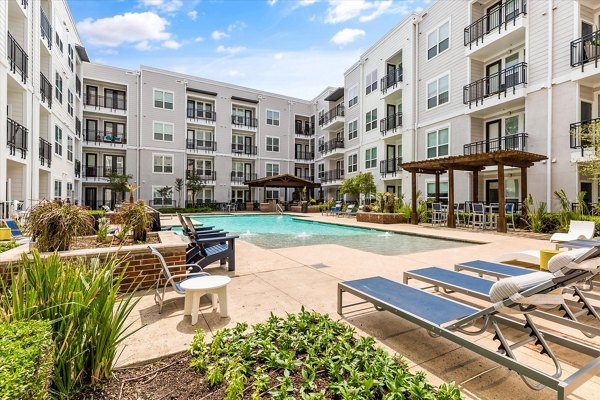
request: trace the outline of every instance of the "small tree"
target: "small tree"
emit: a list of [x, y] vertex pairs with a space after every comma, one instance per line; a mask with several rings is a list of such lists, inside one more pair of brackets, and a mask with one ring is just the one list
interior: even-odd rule
[[571, 134], [577, 144], [584, 148], [584, 160], [578, 164], [579, 170], [581, 174], [597, 182], [600, 177], [600, 120], [598, 121], [582, 124], [579, 129], [572, 129]]
[[356, 180], [356, 184], [358, 188], [359, 194], [364, 194], [365, 199], [366, 198], [376, 191], [376, 187], [373, 176], [371, 172], [364, 173], [360, 172], [355, 178]]
[[357, 181], [357, 177], [350, 177], [352, 178], [348, 178], [344, 179], [340, 188], [340, 193], [343, 194], [348, 194], [350, 195], [358, 198], [361, 192]]
[[130, 192], [130, 202], [133, 203], [133, 195], [134, 191], [138, 188], [137, 186], [129, 183], [129, 180], [132, 179], [132, 175], [128, 174], [121, 174], [115, 171], [111, 171], [106, 174], [106, 177], [108, 181], [108, 187], [113, 191], [121, 193]]
[[183, 190], [184, 184], [184, 180], [181, 178], [176, 178], [174, 188], [178, 195], [178, 203], [181, 207], [181, 193]]
[[161, 203], [163, 206], [167, 204], [166, 203], [167, 198], [171, 199], [172, 195], [172, 187], [170, 186], [166, 186], [156, 190], [156, 191], [159, 195], [160, 196], [162, 201]]
[[195, 207], [197, 194], [205, 187], [204, 183], [200, 177], [194, 173], [191, 173], [188, 177], [186, 184], [187, 189], [191, 193], [192, 203]]

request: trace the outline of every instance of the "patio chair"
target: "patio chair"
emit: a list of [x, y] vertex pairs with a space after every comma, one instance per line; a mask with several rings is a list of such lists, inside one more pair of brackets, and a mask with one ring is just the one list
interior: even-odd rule
[[357, 215], [356, 214], [356, 212], [354, 210], [354, 204], [349, 204], [345, 212], [342, 212], [338, 213], [338, 217], [341, 216], [348, 217]]
[[342, 203], [340, 202], [336, 202], [334, 206], [327, 212], [327, 215], [336, 215], [340, 213], [342, 208]]
[[7, 228], [11, 229], [11, 234], [13, 238], [18, 239], [22, 238], [23, 234], [20, 229], [16, 222], [12, 219], [5, 219], [1, 221], [5, 224]]
[[455, 207], [455, 213], [457, 221], [457, 222], [459, 226], [466, 225], [466, 224], [465, 203], [458, 203]]
[[591, 239], [594, 237], [595, 227], [595, 223], [592, 221], [585, 221], [571, 220], [568, 233], [555, 233], [551, 236], [550, 241], [553, 242], [563, 242], [575, 240], [580, 239]]
[[193, 246], [186, 255], [186, 261], [192, 261], [199, 266], [203, 268], [215, 262], [219, 261], [221, 266], [227, 263], [229, 272], [235, 271], [235, 239], [240, 238], [236, 235], [228, 235], [220, 232], [218, 237], [200, 237], [192, 225], [191, 230], [192, 235], [190, 239]]
[[512, 227], [513, 231], [516, 230], [516, 226], [514, 217], [515, 213], [515, 204], [513, 203], [506, 203], [505, 206], [505, 215], [507, 226], [508, 227]]
[[446, 221], [446, 213], [442, 208], [442, 207], [441, 203], [432, 203], [432, 217], [431, 221], [432, 225], [440, 225]]
[[[173, 288], [176, 293], [184, 295], [186, 290], [181, 287], [181, 282], [187, 279], [202, 276], [208, 276], [209, 274], [203, 271], [195, 264], [175, 265], [171, 266], [167, 265], [165, 260], [161, 253], [153, 246], [147, 246], [151, 253], [157, 257], [162, 267], [156, 284], [154, 301], [159, 307], [159, 314], [161, 313], [164, 301], [164, 297], [166, 289], [169, 285]], [[186, 267], [186, 274], [172, 274], [170, 269], [181, 269], [182, 267]], [[161, 291], [161, 285], [164, 279], [165, 280], [163, 285]], [[200, 269], [196, 272], [191, 272], [196, 269]]]
[[481, 227], [481, 229], [485, 229], [487, 222], [486, 218], [485, 209], [483, 203], [472, 203], [472, 225], [474, 230], [476, 226], [477, 227]]

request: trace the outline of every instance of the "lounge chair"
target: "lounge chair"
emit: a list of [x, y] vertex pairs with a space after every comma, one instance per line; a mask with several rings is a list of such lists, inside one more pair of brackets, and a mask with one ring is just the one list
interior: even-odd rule
[[7, 227], [11, 229], [11, 234], [14, 239], [19, 239], [23, 237], [23, 234], [20, 229], [16, 222], [12, 219], [5, 219], [1, 221], [7, 226], [5, 227]]
[[539, 265], [540, 261], [540, 254], [539, 250], [525, 250], [527, 251], [522, 251], [504, 254], [495, 258], [495, 262], [519, 261], [525, 262], [533, 264]]
[[186, 261], [192, 261], [199, 266], [203, 268], [217, 261], [223, 266], [227, 263], [229, 272], [235, 271], [235, 239], [240, 237], [235, 235], [227, 235], [209, 238], [199, 237], [195, 229], [192, 224], [191, 229], [191, 239], [193, 246], [186, 255]]
[[[209, 274], [201, 270], [197, 272], [191, 272], [195, 269], [199, 267], [195, 264], [189, 264], [168, 266], [161, 253], [154, 246], [148, 246], [148, 248], [159, 260], [162, 267], [156, 284], [155, 293], [155, 302], [159, 307], [159, 315], [162, 311], [162, 310], [166, 288], [170, 285], [172, 286], [176, 293], [183, 295], [186, 291], [181, 286], [181, 284], [184, 280], [200, 276], [208, 276]], [[170, 269], [180, 269], [184, 266], [187, 272], [184, 274], [172, 274]]]
[[[578, 270], [559, 276], [544, 272], [537, 272], [524, 276], [508, 278], [494, 283], [489, 290], [489, 296], [493, 304], [487, 308], [481, 309], [380, 277], [375, 277], [338, 283], [338, 312], [341, 316], [343, 309], [367, 302], [372, 304], [379, 310], [385, 310], [426, 329], [436, 336], [440, 336], [512, 370], [519, 374], [527, 386], [535, 390], [540, 390], [546, 387], [556, 391], [559, 399], [563, 399], [600, 371], [600, 350], [561, 335], [539, 329], [529, 313], [547, 307], [556, 307], [564, 302], [563, 297], [553, 293], [571, 285], [584, 281], [593, 276], [597, 269], [586, 264], [587, 260], [600, 255], [600, 248], [593, 248], [573, 260], [569, 266], [580, 265]], [[564, 378], [561, 364], [548, 343], [554, 343], [593, 359], [577, 371]], [[556, 370], [551, 374], [517, 358], [515, 350], [532, 342], [541, 347], [540, 354], [549, 357]], [[499, 342], [499, 348], [490, 348], [468, 337], [486, 335], [489, 328], [495, 332], [493, 339]], [[504, 326], [525, 333], [526, 339], [511, 343], [504, 334]], [[346, 292], [365, 300], [344, 306], [342, 295]], [[500, 311], [522, 314], [526, 324], [501, 315]], [[480, 329], [474, 325], [477, 321], [482, 321]], [[539, 359], [533, 362], [539, 366]]]
[[337, 215], [341, 212], [342, 204], [341, 202], [337, 202], [329, 211], [327, 214], [330, 215]]
[[557, 242], [555, 245], [556, 249], [558, 250], [562, 248], [565, 248], [569, 250], [577, 248], [589, 248], [598, 245], [600, 241], [596, 240], [580, 239], [576, 239], [578, 240], [574, 240], [562, 242]]
[[342, 212], [338, 213], [338, 217], [341, 216], [347, 217], [356, 215], [356, 213], [354, 210], [354, 204], [349, 204], [345, 212]]
[[554, 233], [551, 237], [550, 242], [563, 242], [581, 239], [591, 239], [594, 237], [595, 227], [595, 223], [592, 221], [582, 221], [572, 220], [570, 222], [569, 229], [568, 233]]

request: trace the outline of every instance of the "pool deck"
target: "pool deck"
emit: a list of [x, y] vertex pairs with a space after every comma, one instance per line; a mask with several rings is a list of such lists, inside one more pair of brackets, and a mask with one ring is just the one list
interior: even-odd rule
[[[424, 370], [433, 384], [455, 381], [466, 398], [479, 399], [546, 399], [555, 397], [555, 393], [547, 389], [537, 392], [530, 390], [515, 373], [444, 339], [430, 337], [426, 331], [387, 312], [376, 312], [372, 307], [362, 306], [351, 309], [341, 318], [336, 311], [338, 282], [378, 275], [401, 282], [404, 271], [434, 265], [451, 269], [455, 263], [476, 259], [492, 260], [498, 255], [522, 250], [551, 249], [555, 246], [548, 241], [484, 231], [458, 230], [404, 224], [382, 225], [357, 222], [355, 218], [341, 218], [316, 214], [301, 214], [311, 220], [387, 230], [398, 232], [482, 243], [470, 246], [391, 256], [378, 255], [337, 245], [323, 245], [277, 249], [264, 249], [238, 239], [236, 243], [236, 270], [228, 289], [229, 307], [229, 318], [222, 319], [211, 309], [208, 299], [201, 304], [203, 312], [197, 326], [207, 332], [209, 338], [217, 329], [240, 322], [256, 323], [264, 321], [272, 313], [279, 315], [297, 312], [303, 306], [345, 321], [357, 329], [358, 333], [372, 335], [382, 347], [407, 357], [413, 371]], [[191, 325], [190, 317], [183, 317], [183, 297], [169, 291], [162, 314], [158, 314], [151, 292], [139, 293], [140, 301], [130, 318], [134, 328], [140, 328], [123, 342], [117, 366], [124, 366], [187, 350], [196, 328]], [[595, 398], [600, 390], [600, 377], [595, 377], [576, 391], [573, 398], [588, 399]], [[548, 367], [548, 359], [525, 347], [517, 351], [538, 366]], [[560, 358], [568, 360], [563, 367], [569, 372], [586, 360], [579, 360], [561, 349]], [[588, 339], [579, 333], [566, 330], [568, 334], [600, 348], [600, 339]], [[472, 339], [494, 347], [490, 332]], [[215, 263], [205, 270], [212, 274], [229, 274]], [[545, 328], [566, 331], [560, 327], [543, 322]], [[163, 224], [179, 225], [175, 220], [162, 220]], [[411, 281], [411, 286], [420, 286], [415, 282]]]

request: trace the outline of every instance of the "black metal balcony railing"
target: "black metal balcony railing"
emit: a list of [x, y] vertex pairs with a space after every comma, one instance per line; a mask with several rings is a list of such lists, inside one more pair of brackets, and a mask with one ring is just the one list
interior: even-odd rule
[[257, 128], [258, 124], [258, 120], [257, 118], [247, 117], [232, 115], [231, 120], [233, 125], [240, 126], [242, 126], [252, 128]]
[[77, 137], [81, 138], [81, 134], [82, 126], [81, 121], [77, 116], [75, 119], [75, 129]]
[[75, 177], [80, 178], [81, 176], [81, 161], [79, 160], [75, 160], [74, 169]]
[[301, 151], [295, 153], [295, 159], [298, 160], [313, 160], [314, 158], [314, 152], [305, 152]]
[[[570, 124], [570, 148], [575, 149], [580, 149], [582, 157], [584, 154], [584, 149], [592, 144], [589, 139], [592, 133], [595, 133], [600, 125], [600, 117], [595, 119], [589, 120]], [[584, 133], [589, 130], [589, 135]]]
[[186, 139], [186, 147], [188, 150], [203, 151], [216, 151], [217, 149], [217, 142], [213, 141], [203, 140], [199, 140], [189, 139], [190, 138]]
[[212, 171], [197, 169], [195, 171], [192, 169], [187, 169], [186, 172], [186, 179], [190, 179], [190, 177], [194, 176], [204, 182], [216, 181], [216, 171]]
[[501, 32], [504, 27], [505, 31], [511, 22], [515, 25], [518, 17], [527, 13], [527, 0], [506, 0], [498, 6], [494, 8], [468, 26], [464, 30], [464, 45], [471, 47], [473, 43], [478, 45], [480, 41], [483, 42], [485, 36], [495, 31]]
[[76, 94], [79, 96], [81, 96], [81, 91], [82, 83], [80, 77], [76, 75]]
[[7, 145], [9, 149], [10, 155], [16, 155], [19, 151], [22, 159], [26, 158], [28, 149], [28, 129], [23, 126], [15, 121], [7, 117]]
[[380, 173], [382, 177], [386, 177], [389, 173], [394, 177], [400, 170], [399, 166], [402, 162], [402, 157], [394, 157], [396, 158], [387, 159], [380, 161]]
[[108, 97], [86, 93], [84, 93], [84, 105], [86, 106], [98, 108], [107, 108], [113, 110], [126, 110], [127, 108], [126, 99], [124, 98], [110, 96]]
[[251, 145], [242, 145], [240, 144], [232, 143], [231, 149], [233, 154], [234, 154], [257, 155], [257, 146]]
[[23, 7], [24, 8], [26, 9], [28, 5], [28, 0], [21, 0], [21, 3]]
[[498, 72], [464, 86], [463, 91], [463, 103], [470, 106], [474, 102], [476, 106], [480, 103], [482, 103], [485, 98], [496, 95], [499, 99], [503, 93], [506, 97], [507, 92], [511, 89], [514, 94], [518, 85], [527, 85], [527, 63], [523, 62], [502, 70]]
[[320, 179], [322, 183], [328, 183], [333, 181], [340, 180], [344, 178], [344, 169], [334, 169], [336, 170], [331, 170], [323, 172], [321, 177]]
[[344, 148], [344, 139], [342, 138], [334, 138], [320, 145], [319, 146], [319, 151], [322, 155], [335, 150], [339, 148], [342, 149]]
[[41, 165], [44, 166], [51, 167], [52, 155], [52, 144], [40, 137], [39, 142], [39, 157]]
[[398, 112], [380, 120], [380, 130], [381, 134], [386, 135], [388, 131], [393, 130], [394, 131], [402, 126], [402, 113]]
[[518, 133], [516, 134], [509, 135], [494, 139], [479, 141], [463, 145], [463, 155], [469, 155], [487, 153], [505, 150], [511, 150], [526, 151], [527, 137], [527, 133]]
[[385, 94], [389, 88], [395, 86], [403, 81], [403, 71], [402, 67], [397, 67], [382, 78], [381, 78], [380, 82], [381, 92]]
[[570, 42], [570, 58], [571, 66], [574, 67], [581, 65], [582, 71], [583, 71], [586, 64], [593, 62], [595, 67], [598, 67], [598, 62], [600, 59], [600, 30], [593, 32]]
[[331, 109], [326, 113], [319, 118], [319, 126], [322, 126], [334, 121], [336, 118], [345, 116], [345, 108], [344, 104], [338, 104], [337, 106]]
[[214, 111], [199, 110], [193, 109], [187, 109], [187, 119], [202, 120], [214, 122], [216, 121], [216, 112]]
[[248, 181], [252, 181], [257, 179], [257, 174], [255, 173], [240, 173], [233, 171], [231, 173], [231, 182], [237, 184], [243, 184]]
[[10, 32], [7, 32], [8, 43], [7, 50], [8, 58], [11, 72], [20, 74], [22, 82], [26, 83], [28, 75], [28, 56], [26, 53], [13, 36], [12, 36]]
[[296, 174], [295, 176], [299, 178], [304, 179], [309, 181], [314, 182], [315, 178], [315, 176], [314, 175], [302, 174]]
[[53, 107], [52, 106], [52, 100], [53, 96], [52, 93], [53, 89], [51, 84], [49, 80], [46, 78], [44, 74], [40, 72], [40, 90], [41, 98], [42, 102], [46, 102], [49, 108]]
[[47, 43], [49, 49], [51, 49], [52, 45], [52, 27], [43, 9], [40, 6], [41, 20], [41, 33], [42, 39], [45, 39]]
[[295, 129], [295, 133], [296, 135], [307, 136], [313, 136], [315, 132], [314, 129], [314, 124], [310, 124], [312, 125], [296, 126]]
[[117, 134], [102, 132], [104, 131], [97, 131], [85, 130], [84, 134], [84, 138], [86, 142], [93, 142], [97, 144], [103, 143], [122, 144], [126, 144], [127, 142], [125, 133], [116, 135]]
[[84, 165], [83, 170], [83, 178], [105, 178], [111, 174], [114, 173], [121, 175], [125, 175], [125, 167], [107, 167], [94, 165], [92, 166]]

